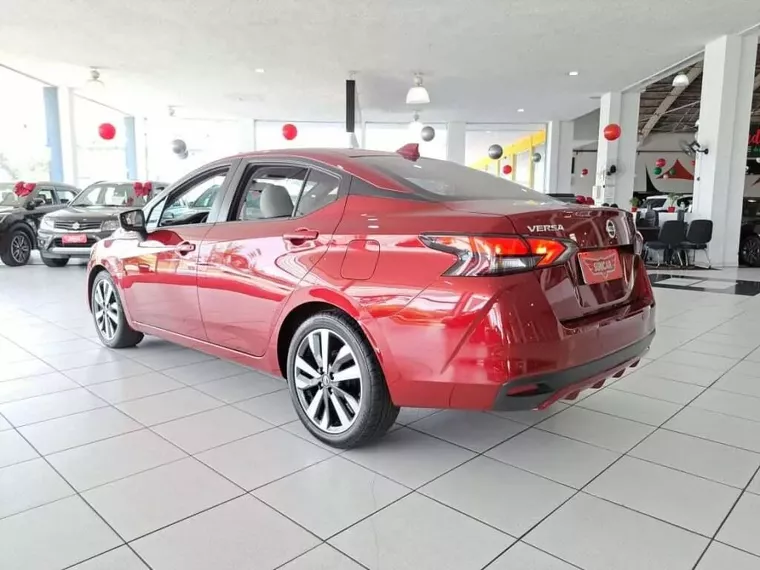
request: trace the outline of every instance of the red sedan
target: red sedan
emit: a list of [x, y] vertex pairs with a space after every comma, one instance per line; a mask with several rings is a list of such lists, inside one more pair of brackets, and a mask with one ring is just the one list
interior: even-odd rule
[[319, 439], [337, 447], [358, 446], [382, 435], [391, 427], [401, 406], [508, 410], [541, 409], [561, 398], [570, 398], [637, 363], [654, 338], [654, 296], [640, 255], [641, 243], [629, 214], [617, 209], [569, 205], [500, 178], [452, 163], [422, 158], [412, 149], [398, 154], [356, 150], [299, 150], [245, 154], [217, 161], [192, 173], [163, 191], [142, 209], [121, 213], [121, 229], [94, 247], [89, 265], [88, 298], [100, 338], [110, 348], [136, 346], [148, 333], [286, 378], [294, 405], [305, 426]]

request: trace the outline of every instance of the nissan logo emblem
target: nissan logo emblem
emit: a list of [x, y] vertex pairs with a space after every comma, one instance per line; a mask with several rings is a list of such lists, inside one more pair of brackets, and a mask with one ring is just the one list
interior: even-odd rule
[[615, 238], [617, 232], [616, 227], [613, 221], [611, 220], [607, 220], [606, 225], [606, 230], [610, 238]]

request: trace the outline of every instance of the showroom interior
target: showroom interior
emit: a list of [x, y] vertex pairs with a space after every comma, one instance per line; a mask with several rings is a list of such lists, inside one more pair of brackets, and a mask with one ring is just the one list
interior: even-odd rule
[[[3, 2], [0, 67], [0, 570], [645, 570], [760, 570], [760, 5], [756, 0], [599, 3], [591, 0], [389, 2], [181, 0], [88, 2]], [[270, 266], [261, 301], [240, 300], [247, 283], [262, 277], [235, 247], [216, 247], [256, 224], [278, 228]], [[438, 202], [413, 169], [439, 169], [529, 196]], [[528, 250], [492, 259], [526, 263], [515, 272], [458, 273], [497, 232]], [[504, 355], [506, 400], [541, 398], [520, 408], [483, 404], [481, 380], [451, 379], [451, 366], [475, 378]], [[544, 395], [545, 383], [525, 372], [538, 361], [566, 374], [584, 354], [608, 363]], [[380, 392], [378, 438], [358, 446], [334, 436], [363, 422]], [[562, 338], [539, 354], [492, 347], [494, 331], [513, 331], [503, 338]], [[621, 247], [597, 282], [581, 260], [594, 240]], [[424, 294], [408, 288], [427, 262], [460, 255]], [[338, 361], [351, 357], [361, 371], [360, 392], [346, 394]], [[150, 258], [171, 250], [173, 275], [151, 282]], [[261, 184], [254, 204], [245, 193], [266, 168], [298, 186], [294, 197], [283, 180]], [[281, 190], [288, 202], [287, 221], [268, 219], [266, 198]], [[613, 278], [649, 300], [616, 306]], [[162, 224], [167, 214], [201, 220], [184, 234]], [[348, 244], [337, 233], [351, 213], [364, 224]], [[549, 243], [564, 249], [545, 268], [536, 249]], [[164, 317], [139, 325], [136, 283], [144, 293], [140, 310]], [[498, 300], [482, 301], [480, 284], [499, 282]], [[175, 191], [202, 178], [192, 202]], [[466, 260], [455, 238], [470, 236], [478, 223]], [[486, 324], [471, 329], [460, 320], [478, 312]], [[410, 365], [397, 371], [386, 360], [401, 353]], [[106, 203], [86, 202], [92, 188], [109, 195]], [[400, 391], [395, 378], [429, 379]], [[340, 300], [347, 294], [359, 299], [355, 316]], [[378, 165], [385, 158], [402, 163], [392, 174]], [[342, 207], [326, 239], [327, 213]], [[638, 337], [618, 352], [634, 322]], [[323, 396], [322, 437], [314, 415]], [[465, 342], [443, 333], [467, 328]], [[376, 331], [406, 337], [393, 345]], [[329, 398], [338, 422], [327, 427]], [[563, 233], [572, 219], [585, 233]], [[387, 250], [406, 262], [383, 262]], [[407, 197], [394, 184], [416, 188]]]

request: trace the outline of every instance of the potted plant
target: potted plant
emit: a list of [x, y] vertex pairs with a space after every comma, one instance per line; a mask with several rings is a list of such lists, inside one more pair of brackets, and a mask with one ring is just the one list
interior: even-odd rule
[[668, 197], [668, 207], [667, 211], [670, 213], [674, 213], [676, 210], [676, 203], [677, 205], [679, 198], [680, 200], [680, 196], [676, 194], [670, 194]]
[[636, 197], [635, 196], [630, 199], [631, 211], [632, 212], [636, 212], [640, 204], [640, 200]]

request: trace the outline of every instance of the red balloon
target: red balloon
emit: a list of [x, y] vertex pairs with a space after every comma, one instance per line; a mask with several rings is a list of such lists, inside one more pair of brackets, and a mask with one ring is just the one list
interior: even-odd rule
[[663, 158], [658, 158], [655, 163], [655, 166], [660, 168], [664, 167], [667, 163], [667, 161]]
[[591, 206], [595, 205], [595, 201], [594, 201], [593, 197], [588, 196], [586, 197], [585, 198], [585, 204], [587, 205], [591, 205]]
[[606, 140], [610, 141], [614, 141], [618, 139], [621, 135], [621, 127], [617, 124], [613, 123], [606, 126], [603, 131], [603, 134]]
[[294, 125], [289, 123], [282, 126], [282, 131], [283, 137], [287, 140], [294, 140], [298, 133], [297, 127]]
[[98, 132], [100, 137], [105, 140], [111, 140], [115, 137], [116, 133], [116, 129], [114, 125], [110, 123], [101, 123], [98, 128]]
[[511, 165], [508, 164], [503, 166], [502, 171], [504, 175], [508, 175], [512, 173], [512, 169], [513, 170]]
[[589, 171], [587, 168], [583, 168], [580, 175], [584, 177], [588, 175]]

